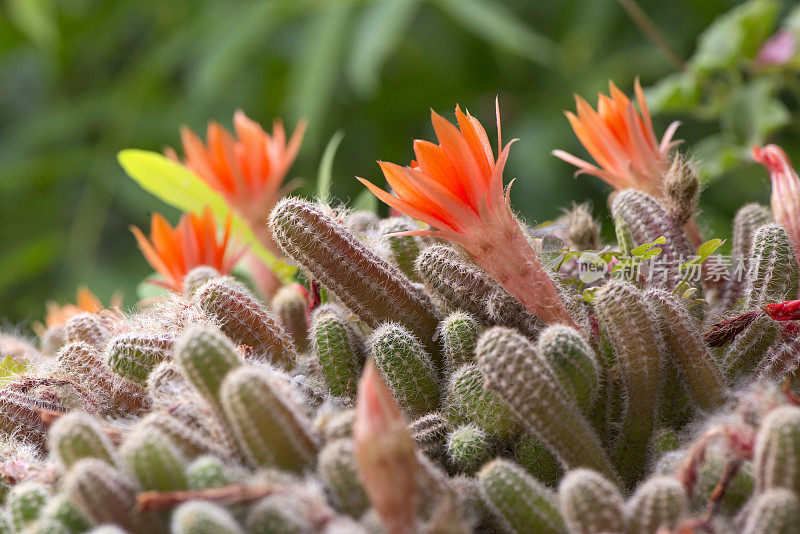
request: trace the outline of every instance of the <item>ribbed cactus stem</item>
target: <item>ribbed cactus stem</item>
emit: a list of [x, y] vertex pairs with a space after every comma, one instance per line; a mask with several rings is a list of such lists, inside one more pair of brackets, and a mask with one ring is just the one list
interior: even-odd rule
[[547, 486], [555, 486], [564, 474], [564, 469], [557, 457], [537, 438], [530, 434], [526, 434], [519, 439], [514, 445], [513, 453], [516, 461], [538, 480]]
[[680, 520], [688, 512], [688, 500], [684, 486], [675, 478], [670, 476], [656, 476], [649, 479], [640, 486], [633, 495], [627, 505], [627, 514], [629, 518], [629, 533], [634, 534], [651, 534], [661, 528], [675, 529]]
[[660, 352], [661, 338], [652, 320], [652, 312], [642, 292], [629, 283], [612, 279], [597, 291], [594, 307], [597, 320], [613, 346], [617, 367], [622, 378], [625, 406], [625, 416], [614, 456], [614, 462], [628, 484], [634, 484], [644, 469], [654, 422], [654, 414], [658, 405], [660, 382]]
[[473, 362], [475, 357], [475, 348], [479, 333], [479, 326], [476, 320], [468, 314], [461, 311], [456, 311], [451, 313], [440, 322], [439, 333], [445, 357], [451, 370], [463, 364]]
[[120, 448], [120, 455], [130, 470], [137, 478], [145, 490], [172, 491], [186, 489], [187, 485], [186, 478], [184, 473], [187, 463], [179, 448], [171, 441], [169, 437], [154, 427], [138, 428], [129, 435]]
[[211, 266], [201, 265], [190, 270], [184, 278], [183, 283], [183, 294], [188, 297], [191, 298], [198, 289], [208, 281], [221, 276], [219, 272]]
[[91, 527], [91, 523], [88, 517], [78, 509], [76, 505], [63, 494], [58, 494], [49, 500], [39, 515], [40, 521], [45, 520], [54, 521], [62, 525], [69, 534], [79, 534], [88, 531]]
[[796, 493], [785, 489], [772, 489], [761, 494], [756, 497], [747, 511], [747, 515], [742, 534], [793, 534], [797, 532], [797, 528], [800, 523], [800, 502]]
[[771, 380], [780, 383], [787, 382], [797, 389], [800, 365], [800, 339], [793, 338], [777, 344], [773, 344], [760, 362], [756, 371], [758, 376], [763, 379]]
[[176, 534], [244, 534], [244, 530], [239, 525], [233, 516], [224, 508], [215, 504], [199, 500], [186, 502], [178, 507], [173, 514], [171, 524], [171, 533]]
[[107, 325], [99, 315], [94, 313], [82, 312], [68, 319], [64, 326], [65, 339], [67, 343], [76, 342], [81, 342], [86, 343], [98, 349], [102, 350], [110, 335], [110, 332]]
[[397, 323], [387, 323], [382, 325], [373, 332], [368, 341], [371, 354], [376, 366], [394, 395], [402, 409], [412, 418], [421, 416], [436, 409], [439, 403], [439, 388], [436, 370], [430, 357], [420, 342], [409, 329]]
[[459, 472], [472, 473], [491, 456], [491, 444], [489, 434], [475, 424], [470, 423], [458, 427], [448, 436], [447, 447], [447, 455], [450, 462]]
[[733, 272], [726, 284], [720, 306], [723, 310], [729, 309], [743, 298], [746, 286], [746, 278], [744, 274], [748, 273], [754, 234], [759, 227], [772, 222], [772, 214], [768, 207], [755, 203], [743, 205], [736, 213], [733, 222], [733, 244], [731, 256], [733, 264]]
[[519, 534], [527, 533], [558, 534], [567, 532], [564, 521], [559, 511], [556, 497], [552, 491], [543, 486], [516, 464], [505, 459], [497, 459], [485, 465], [477, 475], [482, 499], [502, 523], [507, 531]]
[[412, 421], [409, 425], [409, 429], [418, 449], [432, 457], [437, 457], [443, 453], [446, 443], [448, 434], [453, 430], [452, 424], [438, 412], [433, 412]]
[[380, 243], [386, 249], [388, 258], [395, 265], [412, 281], [416, 282], [420, 281], [415, 268], [415, 260], [425, 245], [422, 238], [416, 235], [396, 236], [389, 236], [392, 234], [420, 230], [419, 225], [410, 219], [403, 217], [391, 217], [381, 221], [376, 232], [380, 236]]
[[215, 321], [225, 335], [238, 345], [244, 345], [252, 349], [253, 357], [257, 359], [264, 359], [277, 366], [287, 369], [292, 368], [297, 358], [297, 353], [290, 337], [278, 322], [255, 297], [248, 289], [238, 282], [228, 277], [209, 280], [194, 293], [193, 300], [197, 306]]
[[316, 530], [307, 516], [307, 506], [298, 495], [290, 493], [279, 495], [271, 495], [257, 502], [250, 508], [245, 521], [246, 531], [250, 534], [300, 534]]
[[336, 440], [328, 444], [321, 450], [318, 460], [318, 471], [324, 483], [329, 490], [338, 509], [354, 517], [358, 518], [369, 508], [370, 504], [362, 485], [358, 477], [358, 468], [355, 456], [355, 445], [352, 439], [345, 438]]
[[326, 384], [333, 395], [354, 398], [356, 393], [359, 372], [365, 351], [363, 339], [348, 321], [344, 310], [334, 304], [326, 304], [315, 310], [312, 319], [310, 336], [312, 350], [317, 359]]
[[499, 395], [528, 428], [532, 432], [546, 443], [557, 456], [569, 467], [588, 466], [616, 479], [614, 470], [589, 422], [581, 415], [578, 406], [562, 389], [555, 374], [528, 339], [513, 330], [502, 327], [495, 327], [483, 333], [479, 339], [476, 351], [479, 368], [484, 377], [486, 387]]
[[596, 397], [600, 378], [600, 370], [597, 357], [589, 344], [578, 331], [570, 327], [562, 325], [552, 325], [542, 332], [537, 342], [537, 348], [539, 352], [545, 359], [558, 378], [563, 389], [576, 400], [578, 404], [585, 413], [594, 402]]
[[793, 406], [783, 406], [774, 409], [764, 419], [757, 435], [754, 456], [754, 472], [756, 483], [756, 490], [762, 492], [768, 489], [781, 488], [789, 489], [797, 493], [800, 489], [800, 408]]
[[0, 392], [0, 435], [6, 438], [13, 437], [33, 445], [40, 450], [44, 449], [47, 432], [47, 427], [42, 418], [40, 410], [46, 409], [46, 403], [31, 398], [21, 393], [3, 388]]
[[305, 352], [308, 348], [309, 315], [310, 316], [308, 296], [304, 287], [297, 283], [282, 286], [275, 294], [270, 303], [272, 312], [278, 319], [280, 324], [292, 339], [299, 352]]
[[113, 446], [103, 431], [99, 420], [84, 413], [75, 411], [65, 415], [57, 420], [51, 427], [49, 437], [49, 446], [50, 450], [63, 466], [69, 468], [82, 458], [96, 458], [107, 462], [112, 465], [116, 463], [116, 457]]
[[106, 359], [112, 370], [123, 377], [145, 386], [149, 375], [158, 363], [171, 359], [175, 338], [174, 334], [169, 333], [161, 334], [149, 334], [135, 332], [118, 335], [109, 342]]
[[798, 280], [800, 276], [800, 267], [796, 258], [794, 245], [785, 229], [777, 224], [767, 224], [759, 227], [754, 233], [744, 298], [744, 309], [762, 306], [766, 304], [796, 299], [798, 295]]
[[519, 301], [510, 295], [469, 258], [453, 247], [442, 245], [432, 245], [421, 252], [417, 259], [416, 266], [417, 271], [430, 291], [435, 294], [450, 308], [466, 311], [485, 324], [500, 324], [518, 329], [524, 334], [535, 338], [544, 325], [542, 320], [525, 309]]
[[446, 398], [447, 414], [450, 421], [455, 425], [474, 424], [493, 437], [503, 440], [513, 437], [519, 430], [519, 423], [503, 400], [493, 391], [487, 390], [484, 386], [484, 378], [481, 372], [475, 364], [466, 364], [453, 371], [447, 383]]
[[558, 494], [560, 509], [571, 534], [592, 534], [609, 532], [627, 532], [627, 527], [624, 507], [625, 503], [618, 489], [607, 479], [600, 474], [588, 469], [576, 469], [569, 472], [560, 484]]
[[600, 228], [598, 223], [593, 219], [590, 206], [587, 202], [586, 204], [575, 204], [566, 212], [567, 238], [570, 245], [573, 250], [581, 251], [586, 250], [596, 250], [600, 248]]
[[272, 371], [250, 367], [243, 367], [232, 371], [225, 379], [219, 394], [225, 417], [241, 450], [253, 465], [279, 467], [286, 470], [301, 471], [313, 463], [319, 448], [318, 438], [304, 412], [304, 408], [296, 404], [287, 382]]
[[215, 409], [220, 410], [218, 395], [223, 380], [228, 372], [242, 364], [236, 352], [236, 348], [227, 337], [220, 332], [206, 326], [196, 325], [186, 328], [176, 343], [175, 350], [175, 360], [181, 370], [198, 393]]
[[734, 382], [747, 381], [751, 374], [761, 363], [779, 336], [779, 329], [775, 322], [769, 317], [764, 315], [757, 317], [740, 333], [736, 337], [724, 354], [721, 365], [729, 381]]
[[[401, 271], [372, 252], [321, 207], [297, 198], [284, 198], [272, 211], [269, 222], [273, 235], [286, 254], [308, 270], [313, 278], [330, 290], [368, 325], [374, 327], [387, 320], [396, 321], [411, 328], [432, 354], [437, 350], [434, 341], [438, 315], [428, 296], [409, 281]], [[441, 363], [436, 355], [437, 365]]]
[[232, 479], [229, 467], [224, 464], [219, 458], [212, 456], [202, 456], [197, 458], [187, 466], [185, 473], [188, 487], [191, 489], [204, 489], [224, 486], [231, 483]]
[[137, 425], [136, 429], [154, 429], [166, 436], [181, 452], [184, 457], [191, 458], [205, 454], [211, 454], [221, 458], [226, 458], [230, 456], [232, 451], [227, 448], [226, 443], [222, 443], [209, 436], [205, 428], [196, 428], [169, 413], [159, 412], [154, 412], [143, 418]]
[[655, 307], [666, 348], [671, 359], [678, 367], [694, 402], [704, 411], [710, 412], [720, 407], [726, 399], [726, 389], [722, 373], [704, 341], [694, 319], [689, 314], [682, 302], [678, 298], [663, 290], [648, 290], [645, 294], [645, 299]]
[[50, 494], [46, 487], [40, 483], [31, 481], [27, 481], [13, 487], [7, 496], [6, 507], [8, 511], [13, 525], [16, 532], [23, 532], [26, 528], [34, 523], [37, 519], [50, 498]]

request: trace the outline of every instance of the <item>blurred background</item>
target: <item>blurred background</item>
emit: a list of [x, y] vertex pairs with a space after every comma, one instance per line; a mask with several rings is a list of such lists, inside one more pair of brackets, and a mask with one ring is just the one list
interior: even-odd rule
[[[11, 324], [25, 325], [42, 318], [46, 300], [73, 301], [78, 284], [87, 284], [106, 304], [114, 291], [122, 291], [127, 306], [136, 302], [136, 285], [150, 272], [128, 228], [132, 223], [148, 231], [150, 212], [159, 211], [176, 223], [179, 214], [143, 191], [118, 167], [116, 152], [127, 147], [160, 150], [167, 145], [179, 148], [179, 126], [186, 124], [204, 136], [206, 122], [213, 118], [229, 128], [234, 110], [241, 109], [268, 128], [274, 118], [282, 117], [291, 130], [301, 117], [311, 123], [300, 155], [289, 175], [305, 178], [300, 194], [313, 194], [321, 152], [337, 129], [345, 133], [334, 162], [333, 196], [345, 202], [362, 191], [355, 174], [384, 183], [375, 159], [404, 163], [410, 159], [412, 138], [434, 138], [428, 115], [431, 108], [450, 118], [458, 102], [483, 122], [493, 139], [495, 97], [499, 95], [505, 140], [517, 137], [505, 178], [518, 177], [511, 201], [531, 224], [553, 219], [572, 202], [590, 200], [607, 233], [611, 231], [604, 200], [610, 188], [594, 177], [572, 178], [573, 168], [549, 155], [557, 147], [587, 158], [562, 113], [574, 108], [573, 92], [595, 104], [597, 91], [607, 91], [609, 79], [630, 95], [636, 75], [647, 89], [659, 137], [672, 119], [683, 121], [677, 137], [686, 140], [681, 149], [698, 159], [706, 186], [700, 220], [706, 238], [728, 236], [730, 219], [738, 206], [747, 201], [769, 201], [769, 181], [764, 170], [747, 161], [750, 144], [778, 140], [800, 164], [797, 59], [798, 16], [792, 5], [778, 1], [682, 0], [387, 0], [146, 1], [136, 0], [0, 0], [0, 316]], [[778, 31], [796, 36], [778, 47], [778, 60], [758, 56], [764, 45]]]

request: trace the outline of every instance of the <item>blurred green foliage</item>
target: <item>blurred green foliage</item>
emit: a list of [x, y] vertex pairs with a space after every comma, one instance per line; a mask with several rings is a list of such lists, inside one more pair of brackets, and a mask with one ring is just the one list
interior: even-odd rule
[[[179, 144], [178, 126], [185, 124], [202, 133], [210, 118], [228, 126], [237, 107], [267, 127], [273, 118], [282, 116], [290, 128], [303, 116], [311, 124], [293, 175], [307, 178], [301, 192], [313, 195], [323, 149], [337, 130], [345, 133], [332, 164], [331, 197], [349, 201], [361, 191], [354, 174], [382, 181], [375, 159], [404, 163], [410, 159], [412, 138], [434, 138], [428, 115], [431, 108], [449, 117], [458, 102], [488, 126], [493, 126], [494, 97], [499, 95], [505, 139], [521, 138], [513, 148], [506, 178], [518, 177], [511, 199], [532, 224], [554, 218], [572, 201], [593, 200], [599, 216], [604, 216], [607, 186], [592, 177], [571, 178], [573, 169], [548, 154], [553, 147], [584, 155], [561, 111], [573, 108], [573, 92], [594, 100], [611, 78], [628, 93], [637, 74], [646, 87], [665, 79], [651, 94], [662, 113], [656, 117], [659, 135], [674, 117], [686, 121], [677, 134], [689, 145], [718, 135], [717, 151], [753, 141], [723, 137], [762, 119], [767, 124], [758, 135], [772, 135], [780, 129], [791, 153], [798, 154], [796, 101], [783, 95], [797, 72], [778, 71], [779, 82], [752, 82], [736, 62], [756, 50], [733, 49], [765, 40], [788, 10], [777, 3], [765, 17], [730, 23], [696, 41], [706, 27], [737, 4], [729, 0], [644, 0], [639, 3], [681, 58], [693, 58], [681, 74], [643, 34], [616, 0], [277, 0], [258, 1], [0, 0], [0, 316], [22, 323], [42, 318], [45, 300], [71, 301], [77, 284], [85, 283], [105, 301], [119, 288], [132, 305], [137, 283], [150, 272], [127, 228], [129, 224], [148, 228], [149, 213], [157, 209], [176, 221], [178, 212], [156, 201], [123, 174], [114, 154], [128, 146], [155, 150]], [[768, 199], [767, 174], [752, 165], [723, 165], [708, 174], [728, 173], [705, 192], [701, 220], [708, 237], [726, 237], [732, 212], [743, 202]], [[737, 115], [733, 123], [724, 114], [738, 99], [754, 111], [752, 121]], [[759, 103], [768, 100], [774, 113], [765, 117]], [[612, 233], [611, 223], [604, 219], [605, 232]], [[742, 161], [735, 149], [730, 161]], [[731, 52], [728, 64], [719, 58]]]

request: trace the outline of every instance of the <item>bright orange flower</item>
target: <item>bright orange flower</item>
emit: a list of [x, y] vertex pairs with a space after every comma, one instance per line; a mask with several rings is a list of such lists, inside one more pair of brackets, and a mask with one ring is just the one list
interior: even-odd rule
[[[207, 147], [191, 129], [184, 127], [181, 132], [185, 160], [183, 164], [214, 189], [225, 196], [229, 204], [242, 214], [249, 221], [257, 221], [259, 225], [276, 201], [286, 192], [281, 189], [287, 173], [299, 150], [305, 128], [305, 122], [300, 122], [288, 142], [284, 128], [280, 121], [274, 121], [272, 135], [267, 134], [258, 123], [248, 118], [240, 109], [234, 114], [233, 125], [237, 138], [216, 122], [210, 122], [207, 131]], [[169, 147], [166, 151], [167, 156], [179, 163], [178, 155]]]
[[149, 241], [137, 227], [130, 227], [148, 263], [165, 279], [154, 283], [176, 292], [181, 292], [183, 280], [186, 274], [194, 268], [203, 265], [211, 266], [222, 274], [228, 274], [246, 250], [234, 244], [231, 238], [231, 215], [226, 218], [222, 239], [218, 239], [216, 222], [211, 209], [206, 207], [200, 215], [192, 213], [183, 215], [176, 227], [172, 228], [160, 214], [153, 214], [151, 222], [151, 240]]
[[531, 311], [547, 321], [572, 322], [554, 285], [542, 267], [523, 229], [511, 210], [508, 190], [503, 190], [503, 172], [509, 153], [511, 143], [503, 147], [500, 129], [499, 107], [496, 107], [499, 155], [496, 160], [486, 132], [478, 120], [456, 106], [457, 127], [435, 113], [431, 113], [433, 126], [440, 144], [419, 140], [413, 141], [416, 160], [406, 167], [384, 162], [379, 164], [396, 197], [361, 178], [357, 178], [377, 197], [393, 208], [427, 223], [440, 231], [411, 233], [430, 234], [453, 241], [462, 247], [472, 259]]
[[63, 325], [72, 317], [78, 314], [86, 312], [91, 313], [96, 313], [104, 308], [99, 299], [86, 287], [82, 286], [77, 290], [76, 303], [61, 305], [55, 302], [48, 302], [46, 306], [46, 313], [45, 324], [48, 328], [54, 326]]
[[755, 161], [765, 166], [769, 173], [772, 184], [771, 203], [772, 214], [776, 221], [786, 229], [798, 252], [798, 256], [800, 260], [800, 178], [793, 168], [786, 152], [777, 145], [769, 144], [762, 148], [753, 146], [753, 157]]
[[656, 196], [660, 196], [664, 175], [669, 166], [669, 151], [677, 142], [671, 139], [680, 123], [672, 122], [661, 141], [657, 141], [643, 91], [637, 78], [635, 85], [635, 93], [641, 114], [637, 112], [635, 104], [610, 81], [610, 97], [599, 93], [597, 112], [581, 97], [575, 95], [577, 116], [569, 111], [565, 113], [575, 133], [583, 145], [599, 166], [590, 163], [561, 150], [553, 150], [553, 155], [580, 168], [575, 174], [587, 173], [599, 177], [616, 189], [635, 188]]

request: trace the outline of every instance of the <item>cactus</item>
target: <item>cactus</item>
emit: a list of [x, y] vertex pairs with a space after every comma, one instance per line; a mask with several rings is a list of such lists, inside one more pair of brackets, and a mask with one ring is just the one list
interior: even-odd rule
[[577, 251], [592, 250], [598, 250], [600, 247], [600, 228], [598, 223], [593, 219], [590, 206], [587, 204], [574, 204], [570, 210], [566, 211], [567, 237], [569, 243], [572, 249]]
[[20, 532], [24, 531], [26, 527], [35, 522], [50, 498], [50, 494], [45, 486], [37, 482], [28, 481], [20, 484], [13, 487], [9, 493], [6, 500], [6, 509], [10, 517], [15, 531]]
[[496, 392], [529, 429], [539, 438], [569, 467], [589, 466], [616, 479], [615, 472], [597, 436], [586, 419], [582, 417], [577, 406], [562, 389], [554, 373], [536, 350], [531, 342], [516, 331], [502, 327], [495, 327], [483, 333], [479, 339], [476, 351], [479, 368], [485, 379], [485, 387]]
[[268, 496], [251, 507], [245, 522], [247, 532], [254, 534], [302, 534], [313, 531], [313, 526], [305, 516], [303, 503], [294, 494]]
[[110, 332], [107, 325], [99, 315], [92, 313], [84, 312], [76, 315], [67, 320], [64, 326], [64, 334], [66, 343], [82, 342], [101, 350], [104, 346], [110, 336]]
[[800, 522], [800, 504], [796, 493], [783, 489], [771, 489], [757, 496], [747, 512], [747, 516], [743, 530], [743, 534], [790, 534], [795, 533]]
[[116, 457], [113, 446], [101, 428], [100, 421], [93, 417], [81, 412], [72, 412], [60, 418], [51, 427], [49, 437], [49, 447], [51, 452], [65, 468], [69, 468], [82, 458], [96, 458], [107, 462], [112, 465], [116, 463]]
[[141, 385], [146, 385], [149, 374], [159, 363], [171, 359], [175, 340], [175, 336], [171, 334], [154, 334], [126, 333], [114, 337], [109, 343], [106, 359], [111, 369], [121, 376]]
[[644, 469], [648, 447], [653, 428], [654, 413], [657, 407], [660, 384], [660, 349], [661, 339], [658, 332], [650, 320], [651, 312], [643, 294], [631, 284], [616, 280], [611, 280], [597, 291], [594, 308], [598, 322], [604, 330], [613, 347], [623, 386], [625, 405], [625, 416], [613, 459], [627, 484], [632, 484]]
[[86, 515], [81, 512], [65, 495], [59, 494], [50, 499], [40, 513], [40, 519], [55, 521], [63, 525], [69, 533], [78, 534], [90, 530], [91, 523]]
[[629, 524], [628, 531], [632, 534], [651, 534], [661, 528], [673, 529], [677, 527], [679, 521], [688, 512], [688, 499], [683, 485], [675, 477], [665, 476], [657, 476], [649, 479], [636, 490], [627, 505]]
[[229, 373], [221, 386], [220, 399], [225, 417], [242, 452], [252, 464], [263, 466], [275, 465], [287, 470], [301, 471], [314, 462], [318, 448], [318, 438], [312, 431], [311, 422], [307, 420], [302, 407], [296, 405], [286, 383], [273, 372], [250, 367], [242, 367]]
[[387, 323], [382, 325], [373, 332], [368, 341], [371, 354], [375, 364], [403, 410], [411, 417], [418, 417], [436, 409], [439, 403], [439, 390], [436, 371], [430, 357], [413, 333], [398, 323]]
[[680, 301], [670, 294], [662, 290], [647, 290], [644, 297], [653, 304], [658, 314], [659, 324], [668, 353], [672, 360], [678, 367], [694, 402], [704, 411], [710, 412], [718, 408], [725, 402], [726, 390], [722, 374], [701, 336], [694, 320]]
[[700, 190], [700, 183], [696, 172], [683, 156], [677, 154], [673, 160], [672, 164], [664, 179], [664, 196], [666, 211], [678, 226], [682, 226], [691, 220], [697, 209]]
[[756, 370], [757, 376], [765, 380], [770, 380], [780, 383], [786, 382], [790, 383], [793, 389], [797, 389], [798, 383], [800, 363], [800, 339], [796, 338], [792, 338], [779, 344], [773, 344], [767, 352], [759, 364]]
[[212, 503], [201, 501], [189, 501], [179, 506], [173, 513], [171, 524], [171, 532], [175, 534], [244, 534], [243, 530], [238, 524], [233, 516], [225, 509]]
[[196, 391], [215, 409], [220, 410], [218, 395], [223, 380], [227, 373], [241, 364], [235, 348], [228, 338], [221, 333], [208, 327], [198, 325], [188, 327], [177, 340], [175, 347], [175, 360], [179, 367]]
[[491, 455], [491, 445], [488, 434], [475, 424], [467, 424], [457, 427], [449, 436], [447, 442], [447, 455], [452, 465], [460, 472], [472, 473]]
[[288, 333], [300, 353], [305, 352], [308, 348], [309, 317], [310, 313], [307, 293], [301, 284], [291, 284], [281, 288], [276, 292], [271, 301], [271, 308], [284, 330]]
[[745, 293], [746, 279], [744, 275], [748, 272], [754, 234], [759, 227], [772, 221], [772, 216], [768, 207], [755, 203], [751, 203], [740, 208], [736, 213], [733, 223], [733, 244], [731, 256], [734, 262], [733, 271], [725, 286], [723, 295], [720, 304], [721, 309], [726, 310], [730, 308], [742, 299]]
[[243, 285], [230, 278], [226, 277], [209, 280], [194, 293], [193, 302], [217, 323], [223, 333], [235, 343], [251, 348], [254, 358], [265, 360], [279, 367], [290, 369], [297, 359], [297, 353], [290, 337], [277, 321], [256, 299]]
[[416, 259], [425, 245], [421, 237], [413, 235], [386, 237], [391, 234], [416, 231], [420, 229], [418, 224], [409, 219], [402, 217], [392, 217], [380, 221], [377, 230], [377, 235], [381, 236], [380, 241], [384, 247], [389, 260], [396, 266], [413, 282], [420, 282], [415, 266]]
[[476, 345], [479, 333], [479, 326], [473, 317], [466, 313], [460, 311], [456, 311], [451, 313], [440, 322], [439, 329], [443, 352], [450, 369], [454, 369], [462, 364], [474, 362]]
[[790, 489], [796, 492], [800, 491], [800, 408], [792, 406], [784, 406], [773, 409], [765, 418], [757, 435], [753, 466], [756, 483], [756, 491], [761, 492], [769, 489], [782, 488]]
[[499, 324], [515, 328], [534, 339], [544, 325], [543, 321], [531, 313], [517, 300], [510, 295], [460, 251], [446, 245], [434, 245], [425, 249], [417, 258], [416, 269], [430, 291], [438, 295], [450, 308], [463, 310], [486, 324]]
[[190, 391], [190, 387], [188, 382], [177, 365], [174, 360], [162, 362], [155, 367], [148, 376], [147, 383], [147, 390], [155, 405], [158, 405], [171, 402]]
[[482, 499], [491, 510], [501, 521], [508, 531], [521, 534], [531, 532], [544, 533], [565, 533], [566, 529], [553, 492], [544, 487], [513, 462], [497, 458], [484, 466], [477, 475]]
[[46, 403], [33, 399], [21, 393], [3, 388], [0, 392], [0, 434], [7, 438], [12, 437], [33, 445], [40, 450], [44, 449], [47, 430], [46, 426], [40, 414], [40, 410], [49, 408]]
[[627, 532], [627, 527], [624, 508], [625, 503], [617, 488], [603, 476], [591, 470], [581, 468], [570, 471], [561, 482], [558, 491], [558, 502], [565, 521], [571, 534], [590, 534], [608, 532]]
[[185, 473], [188, 488], [196, 490], [224, 486], [231, 483], [230, 469], [218, 458], [213, 456], [202, 456], [197, 458], [187, 466]]
[[548, 487], [555, 486], [564, 474], [564, 469], [556, 456], [554, 456], [542, 442], [534, 436], [528, 434], [523, 436], [515, 443], [513, 451], [516, 462], [523, 467], [537, 479]]
[[434, 341], [438, 315], [427, 295], [411, 283], [396, 267], [381, 259], [319, 207], [297, 198], [286, 198], [277, 204], [270, 215], [269, 224], [275, 239], [287, 254], [310, 272], [312, 277], [331, 291], [349, 308], [371, 327], [376, 327], [381, 323], [388, 320], [396, 321], [411, 329], [434, 356], [436, 364], [441, 366]]
[[331, 304], [327, 304], [314, 311], [310, 335], [313, 352], [317, 359], [323, 376], [328, 387], [333, 395], [354, 398], [356, 391], [359, 370], [364, 351], [362, 339], [348, 322], [342, 310]]
[[226, 442], [221, 443], [208, 437], [205, 429], [196, 429], [169, 413], [155, 412], [143, 418], [137, 425], [136, 429], [143, 429], [152, 428], [163, 434], [178, 448], [185, 457], [190, 458], [205, 454], [211, 454], [221, 458], [228, 458], [231, 454]]
[[455, 370], [451, 375], [447, 385], [446, 395], [447, 417], [455, 425], [460, 425], [472, 423], [490, 435], [499, 439], [508, 439], [518, 433], [519, 423], [508, 407], [497, 394], [484, 388], [484, 378], [477, 366], [473, 364], [466, 364]]
[[746, 381], [753, 371], [759, 367], [766, 354], [776, 341], [779, 334], [778, 328], [772, 319], [763, 315], [756, 318], [740, 333], [736, 337], [724, 354], [721, 365], [729, 382], [736, 383]]
[[194, 293], [208, 281], [222, 276], [217, 270], [210, 266], [206, 265], [201, 265], [190, 270], [183, 279], [183, 294], [190, 298], [194, 295]]
[[138, 428], [128, 436], [120, 448], [120, 455], [132, 473], [136, 476], [142, 487], [146, 490], [170, 491], [186, 489], [187, 483], [185, 475], [186, 461], [179, 449], [166, 435], [156, 428], [152, 427]]
[[[705, 507], [722, 477], [730, 460], [730, 454], [724, 446], [712, 445], [706, 449], [704, 457], [697, 470], [696, 481], [690, 499], [693, 507]], [[744, 504], [753, 494], [755, 484], [751, 462], [744, 462], [729, 483], [719, 505], [721, 513], [730, 515], [741, 509]]]
[[784, 228], [776, 224], [767, 224], [759, 227], [754, 233], [744, 298], [744, 309], [762, 306], [769, 303], [780, 302], [797, 298], [798, 292], [798, 279], [800, 275], [800, 268], [796, 259], [794, 246], [789, 236]]
[[334, 502], [340, 510], [354, 517], [360, 517], [369, 507], [370, 503], [359, 480], [357, 463], [355, 457], [355, 448], [353, 440], [345, 438], [332, 441], [321, 450], [318, 460], [318, 471], [324, 483], [331, 493]]
[[595, 400], [599, 384], [599, 373], [597, 357], [591, 347], [578, 331], [568, 326], [560, 325], [552, 325], [545, 329], [541, 334], [537, 342], [537, 349], [553, 370], [558, 378], [562, 387], [576, 402], [586, 413]]
[[433, 412], [412, 421], [409, 425], [409, 429], [416, 444], [418, 449], [432, 457], [436, 457], [442, 454], [447, 441], [447, 436], [453, 429], [451, 423], [438, 412]]

